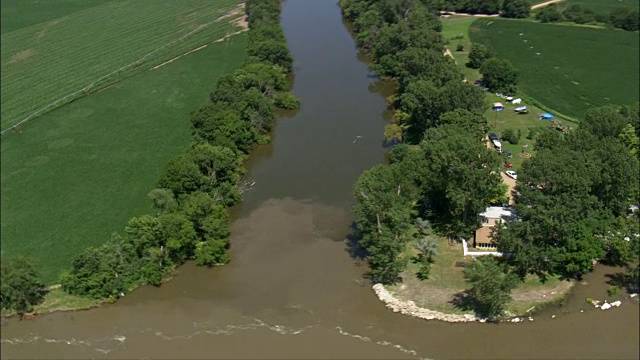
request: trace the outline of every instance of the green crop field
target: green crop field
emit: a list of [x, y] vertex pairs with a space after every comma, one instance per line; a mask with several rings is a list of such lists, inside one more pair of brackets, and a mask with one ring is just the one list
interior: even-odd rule
[[595, 11], [596, 12], [608, 12], [617, 7], [625, 6], [635, 8], [637, 9], [640, 6], [638, 0], [565, 0], [558, 4], [559, 8], [563, 9], [572, 5], [577, 4], [581, 6]]
[[550, 110], [575, 119], [580, 119], [589, 107], [610, 104], [628, 104], [637, 102], [640, 95], [638, 87], [639, 79], [639, 33], [608, 29], [597, 29], [549, 24], [543, 24], [527, 21], [491, 18], [482, 18], [474, 22], [469, 29], [472, 41], [484, 43], [494, 50], [498, 57], [508, 59], [520, 72], [518, 89], [532, 100]]
[[236, 8], [241, 0], [190, 0], [172, 1], [138, 0], [99, 1], [91, 0], [80, 1], [68, 0], [3, 0], [2, 4], [1, 65], [1, 97], [0, 125], [3, 131], [42, 109], [54, 108], [131, 75], [154, 66], [206, 43], [213, 41], [236, 29], [229, 22], [240, 15], [220, 18]]
[[23, 255], [32, 257], [47, 284], [55, 282], [61, 270], [69, 267], [73, 258], [87, 247], [105, 242], [113, 231], [121, 231], [130, 217], [152, 212], [146, 195], [153, 188], [161, 170], [171, 157], [183, 152], [190, 139], [189, 113], [205, 101], [219, 76], [232, 71], [241, 65], [245, 57], [246, 34], [239, 34], [219, 43], [215, 43], [156, 69], [147, 71], [46, 114], [23, 127], [20, 132], [10, 131], [3, 135], [1, 144], [2, 182], [1, 222], [2, 258]]

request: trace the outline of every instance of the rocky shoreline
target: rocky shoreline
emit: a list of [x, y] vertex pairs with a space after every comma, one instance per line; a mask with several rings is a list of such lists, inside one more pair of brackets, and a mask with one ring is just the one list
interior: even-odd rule
[[395, 312], [427, 320], [436, 320], [448, 322], [485, 322], [489, 319], [481, 318], [471, 314], [460, 315], [452, 314], [448, 314], [419, 307], [412, 301], [402, 301], [394, 297], [382, 284], [379, 283], [372, 286], [374, 291], [380, 300], [385, 303], [386, 307]]

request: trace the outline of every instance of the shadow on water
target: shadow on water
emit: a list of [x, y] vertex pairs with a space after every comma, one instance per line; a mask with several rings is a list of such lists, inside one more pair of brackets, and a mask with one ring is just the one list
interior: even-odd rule
[[346, 250], [352, 258], [356, 259], [356, 260], [364, 262], [366, 259], [366, 251], [360, 244], [361, 239], [359, 235], [356, 222], [355, 221], [350, 224], [350, 230], [347, 236], [346, 241]]

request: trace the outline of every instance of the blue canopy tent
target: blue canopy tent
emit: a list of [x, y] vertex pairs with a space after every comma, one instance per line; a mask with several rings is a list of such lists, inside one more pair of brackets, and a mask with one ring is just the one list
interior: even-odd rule
[[544, 113], [540, 115], [540, 118], [546, 120], [551, 120], [555, 117], [552, 114], [548, 113]]
[[497, 102], [493, 104], [492, 109], [496, 111], [500, 111], [504, 110], [504, 105], [502, 104], [503, 103]]

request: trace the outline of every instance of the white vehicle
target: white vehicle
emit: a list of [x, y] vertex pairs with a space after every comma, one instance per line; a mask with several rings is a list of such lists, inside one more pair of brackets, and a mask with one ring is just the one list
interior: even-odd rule
[[513, 96], [507, 96], [505, 99], [508, 101], [512, 101], [514, 99]]
[[522, 103], [522, 99], [520, 98], [516, 98], [518, 99], [514, 99], [512, 102], [513, 105], [514, 103], [514, 105]]
[[504, 173], [506, 173], [506, 175], [514, 179], [515, 180], [517, 180], [517, 174], [516, 172], [511, 170], [508, 170]]
[[501, 150], [501, 142], [497, 140], [492, 140], [493, 145], [499, 150], [500, 148]]

